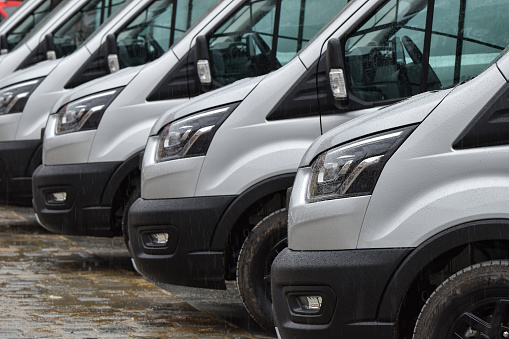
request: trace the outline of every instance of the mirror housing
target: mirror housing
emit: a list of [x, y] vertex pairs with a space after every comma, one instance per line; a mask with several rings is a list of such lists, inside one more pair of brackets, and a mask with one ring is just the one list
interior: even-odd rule
[[44, 40], [45, 45], [46, 55], [47, 60], [56, 60], [56, 54], [54, 41], [53, 36], [52, 34], [46, 34]]
[[211, 72], [208, 49], [208, 43], [207, 38], [203, 35], [201, 35], [196, 38], [195, 51], [195, 55], [197, 76], [199, 81], [201, 90], [205, 92], [211, 89], [212, 80], [212, 76]]
[[106, 44], [107, 62], [108, 68], [111, 74], [116, 73], [120, 68], [118, 56], [118, 50], [116, 42], [116, 38], [114, 34], [108, 34], [106, 38]]
[[338, 38], [333, 38], [328, 41], [326, 59], [329, 78], [329, 85], [327, 90], [329, 102], [332, 106], [343, 110], [349, 108], [349, 101], [346, 80], [344, 54], [344, 45]]
[[5, 34], [1, 34], [3, 35], [0, 35], [0, 55], [3, 55], [8, 53], [8, 45], [7, 38]]

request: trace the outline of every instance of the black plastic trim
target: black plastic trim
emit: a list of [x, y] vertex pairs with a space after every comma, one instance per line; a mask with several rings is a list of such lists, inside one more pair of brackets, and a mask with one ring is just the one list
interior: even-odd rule
[[459, 150], [480, 147], [485, 147], [509, 144], [509, 84], [505, 84], [490, 100], [470, 123], [467, 127], [453, 143], [453, 148]]
[[42, 157], [41, 140], [18, 140], [13, 141], [0, 142], [0, 203], [14, 205], [30, 206], [32, 198], [32, 175], [34, 166], [42, 162]]
[[240, 217], [246, 210], [250, 206], [257, 201], [265, 197], [278, 192], [286, 190], [293, 185], [296, 173], [289, 173], [269, 178], [258, 183], [247, 189], [240, 195], [236, 197], [224, 212], [220, 219], [211, 239], [210, 248], [219, 251], [223, 251], [228, 241], [228, 237], [235, 224]]
[[[155, 87], [153, 91], [150, 93], [146, 99], [148, 101], [153, 101], [168, 100], [180, 98], [188, 98], [191, 96], [190, 88], [197, 86], [189, 81], [195, 81], [193, 76], [190, 75], [194, 72], [195, 63], [190, 59], [189, 55], [194, 53], [194, 46], [183, 58], [179, 60], [175, 66], [164, 77]], [[193, 93], [196, 95], [199, 93]]]
[[[104, 163], [92, 163], [51, 166], [42, 165], [38, 167], [33, 176], [33, 183], [34, 207], [41, 222], [45, 228], [55, 233], [77, 235], [110, 236], [117, 235], [112, 228], [113, 224], [111, 217], [111, 205], [101, 203], [101, 195], [114, 172], [119, 166], [120, 162], [106, 162]], [[48, 199], [51, 193], [66, 191], [68, 200], [62, 203], [57, 203]]]
[[79, 69], [65, 85], [64, 88], [67, 89], [71, 89], [90, 81], [101, 77], [110, 74], [107, 62], [107, 51], [106, 44], [104, 44], [99, 47]]
[[422, 273], [422, 269], [444, 254], [456, 248], [476, 242], [494, 240], [509, 240], [509, 220], [505, 219], [495, 219], [491, 220], [480, 220], [459, 225], [448, 229], [433, 236], [410, 253], [393, 274], [382, 297], [378, 314], [378, 320], [383, 321], [396, 321], [399, 308], [407, 290], [415, 279]]
[[[282, 338], [333, 338], [337, 337], [358, 339], [373, 338], [393, 338], [394, 330], [394, 322], [383, 322], [376, 319], [376, 311], [385, 286], [394, 271], [411, 250], [406, 248], [394, 249], [346, 250], [338, 251], [294, 251], [287, 248], [275, 260], [272, 267], [272, 296], [277, 326]], [[324, 298], [323, 311], [320, 315], [307, 315], [293, 313], [288, 291], [297, 292], [301, 290], [307, 294], [321, 293]], [[332, 289], [332, 294], [327, 292], [327, 288]]]
[[317, 62], [316, 62], [300, 77], [298, 81], [294, 83], [282, 97], [278, 103], [269, 113], [266, 118], [269, 121], [299, 118], [303, 117], [316, 116], [320, 115], [318, 103], [317, 80], [316, 74]]
[[[174, 199], [158, 199], [154, 200], [138, 199], [132, 206], [129, 212], [129, 231], [131, 242], [131, 253], [137, 268], [143, 275], [157, 282], [198, 287], [202, 287], [222, 289], [226, 288], [223, 277], [223, 247], [219, 250], [211, 249], [209, 245], [216, 224], [226, 208], [232, 203], [236, 196], [214, 196], [212, 197], [198, 197]], [[172, 234], [178, 234], [178, 240], [176, 246], [168, 246], [168, 248], [148, 248], [143, 242], [142, 234], [148, 231], [156, 233], [170, 230], [175, 227], [177, 231]]]
[[127, 178], [128, 175], [134, 171], [136, 171], [139, 178], [141, 175], [140, 160], [140, 156], [144, 151], [140, 151], [129, 157], [127, 160], [120, 163], [111, 176], [108, 182], [105, 186], [102, 192], [101, 200], [100, 204], [104, 206], [108, 206], [112, 204], [114, 197], [123, 181]]

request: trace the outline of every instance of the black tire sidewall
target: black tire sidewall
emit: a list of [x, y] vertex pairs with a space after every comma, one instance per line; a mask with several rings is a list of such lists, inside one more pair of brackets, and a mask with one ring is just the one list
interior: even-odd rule
[[130, 240], [129, 233], [129, 227], [128, 223], [129, 217], [128, 218], [130, 208], [139, 197], [141, 197], [141, 189], [138, 180], [128, 198], [125, 202], [124, 207], [122, 219], [122, 235], [127, 248], [131, 254]]
[[271, 214], [258, 223], [249, 234], [244, 243], [241, 250], [237, 267], [237, 284], [244, 304], [246, 308], [255, 321], [262, 327], [270, 331], [274, 331], [274, 324], [272, 316], [272, 304], [266, 294], [263, 280], [266, 263], [271, 251], [272, 247], [281, 240], [287, 237], [287, 213], [286, 209], [281, 209]]
[[490, 298], [509, 299], [509, 268], [506, 263], [502, 264], [499, 262], [489, 262], [485, 263], [473, 265], [453, 275], [438, 287], [428, 300], [426, 304], [421, 311], [419, 318], [414, 330], [414, 339], [442, 339], [447, 338], [448, 333], [455, 322], [470, 306], [477, 302]]

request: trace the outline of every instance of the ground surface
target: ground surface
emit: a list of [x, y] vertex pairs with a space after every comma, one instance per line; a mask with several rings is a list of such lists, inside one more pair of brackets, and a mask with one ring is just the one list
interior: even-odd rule
[[264, 332], [250, 319], [243, 308], [234, 285], [230, 284], [227, 291], [214, 291], [163, 285], [158, 286], [144, 279], [133, 270], [128, 253], [121, 239], [61, 236], [47, 232], [35, 222], [31, 209], [0, 206], [0, 338], [240, 338], [272, 338], [270, 334]]

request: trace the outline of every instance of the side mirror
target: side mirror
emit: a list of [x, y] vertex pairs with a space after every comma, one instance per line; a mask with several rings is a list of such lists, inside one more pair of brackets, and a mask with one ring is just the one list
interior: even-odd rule
[[329, 72], [329, 81], [330, 85], [328, 88], [328, 95], [330, 103], [335, 107], [339, 109], [344, 109], [348, 108], [349, 102], [346, 83], [344, 55], [344, 49], [343, 45], [339, 39], [333, 38], [328, 41], [326, 60], [327, 60], [327, 68]]
[[115, 73], [120, 69], [118, 55], [118, 50], [116, 42], [116, 38], [114, 34], [109, 34], [106, 38], [106, 44], [107, 62], [108, 68], [111, 74]]
[[56, 60], [56, 54], [54, 42], [52, 34], [48, 34], [46, 35], [45, 36], [45, 42], [46, 56], [47, 60]]
[[211, 73], [209, 57], [208, 48], [208, 44], [207, 40], [205, 36], [202, 35], [197, 37], [196, 41], [195, 52], [195, 56], [197, 71], [198, 78], [203, 88], [203, 90], [207, 90], [212, 83], [212, 77]]
[[5, 34], [1, 34], [3, 35], [0, 35], [0, 55], [3, 55], [8, 53], [8, 47], [7, 38]]

